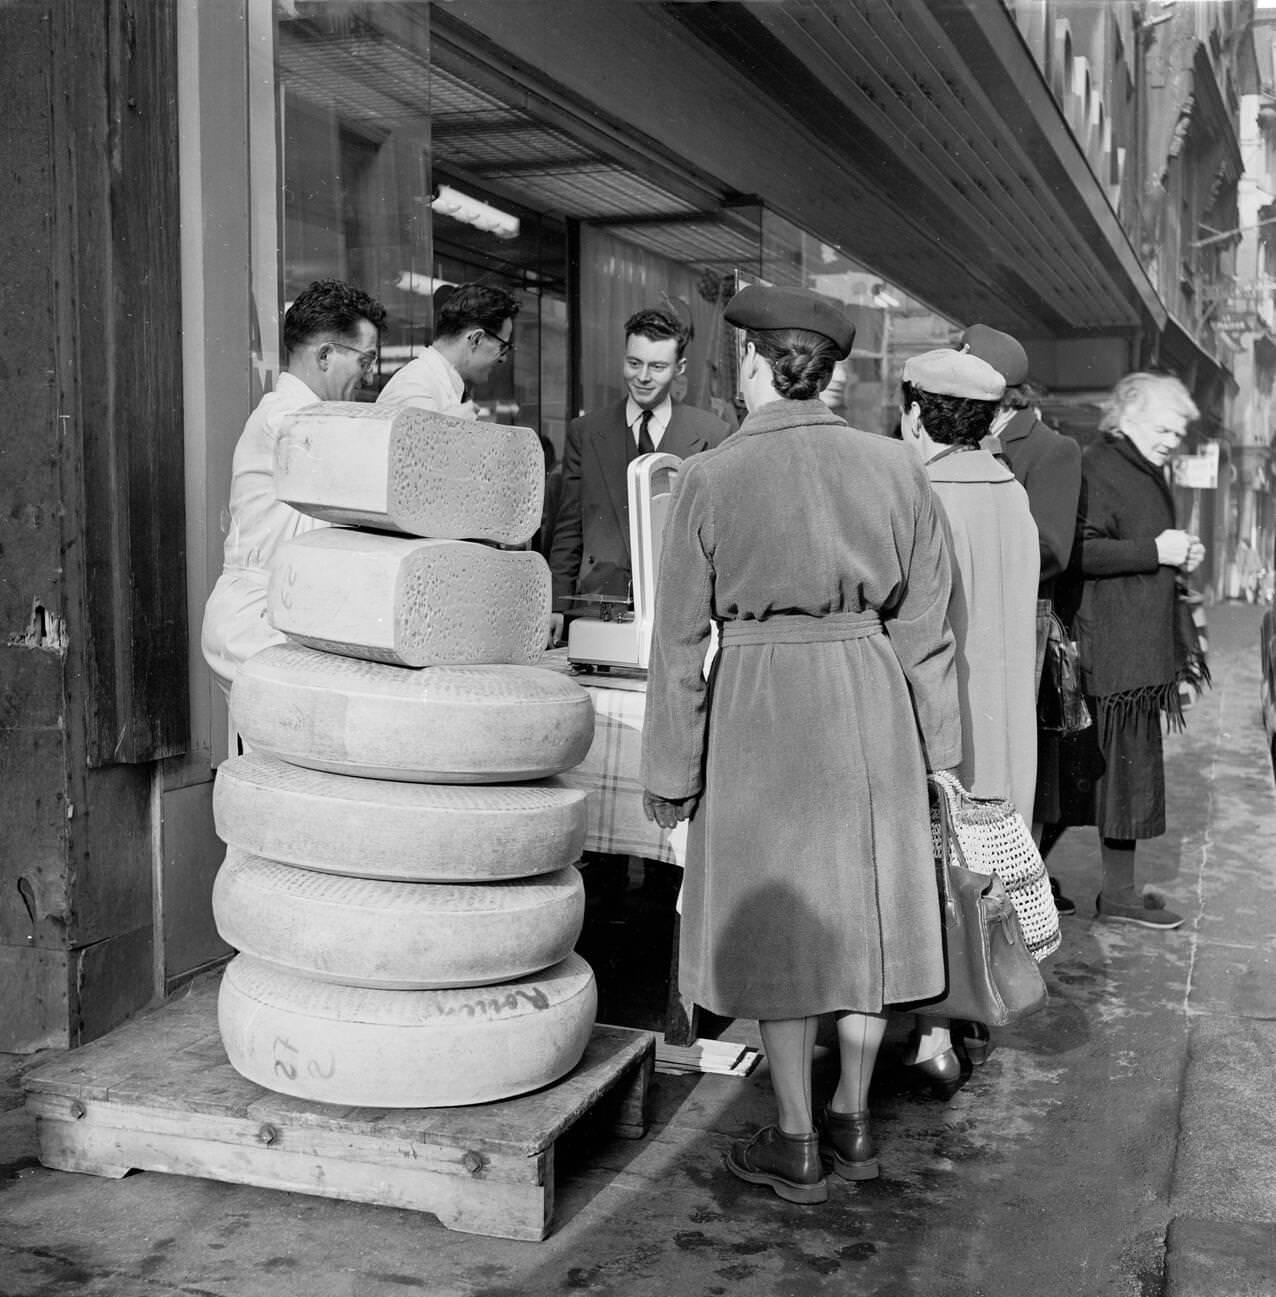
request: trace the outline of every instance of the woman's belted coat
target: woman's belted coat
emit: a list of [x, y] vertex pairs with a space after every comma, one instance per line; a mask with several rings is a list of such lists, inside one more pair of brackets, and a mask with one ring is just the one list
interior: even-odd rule
[[[719, 1014], [774, 1020], [845, 1010], [869, 1011], [942, 993], [944, 976], [936, 884], [929, 833], [926, 769], [956, 766], [962, 753], [953, 638], [946, 621], [951, 573], [933, 497], [922, 466], [902, 443], [852, 429], [820, 401], [777, 401], [759, 408], [726, 442], [685, 462], [663, 536], [644, 739], [644, 784], [670, 800], [701, 794], [690, 825], [683, 904], [680, 984], [689, 998]], [[707, 683], [701, 674], [713, 620], [721, 624], [722, 643]]]

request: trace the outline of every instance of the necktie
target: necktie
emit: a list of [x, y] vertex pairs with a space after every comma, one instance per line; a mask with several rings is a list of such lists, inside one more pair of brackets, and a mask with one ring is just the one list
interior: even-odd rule
[[650, 424], [653, 413], [649, 410], [643, 410], [640, 417], [637, 448], [640, 455], [654, 452], [655, 447], [650, 434]]

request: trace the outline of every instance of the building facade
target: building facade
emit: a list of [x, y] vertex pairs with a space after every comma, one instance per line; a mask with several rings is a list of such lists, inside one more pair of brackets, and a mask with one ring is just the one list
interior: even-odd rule
[[[208, 897], [221, 854], [211, 822], [212, 771], [225, 746], [225, 709], [197, 650], [201, 607], [220, 569], [231, 454], [246, 415], [279, 373], [281, 311], [315, 277], [349, 278], [390, 309], [377, 383], [429, 342], [438, 287], [480, 277], [519, 296], [514, 358], [477, 397], [487, 418], [533, 425], [557, 448], [570, 417], [619, 393], [623, 320], [635, 307], [665, 301], [695, 326], [684, 399], [734, 417], [734, 345], [720, 313], [737, 284], [751, 279], [821, 286], [860, 311], [861, 344], [846, 373], [845, 408], [888, 431], [901, 346], [922, 348], [977, 320], [1020, 336], [1066, 430], [1088, 434], [1099, 394], [1130, 368], [1159, 363], [1181, 373], [1199, 399], [1209, 437], [1227, 439], [1236, 388], [1216, 306], [1235, 273], [1239, 170], [1237, 73], [1250, 31], [1248, 5], [982, 0], [781, 0], [767, 5], [547, 0], [12, 0], [0, 9], [8, 103], [0, 150], [11, 200], [2, 395], [8, 421], [0, 530], [8, 637], [0, 652], [5, 799], [0, 886], [0, 977], [19, 990], [0, 1007], [0, 1050], [86, 1040], [226, 954], [212, 929]], [[1219, 511], [1193, 493], [1183, 501], [1209, 533]]]

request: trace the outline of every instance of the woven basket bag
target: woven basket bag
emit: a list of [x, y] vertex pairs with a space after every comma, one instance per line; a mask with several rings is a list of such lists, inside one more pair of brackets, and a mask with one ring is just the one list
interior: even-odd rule
[[1055, 952], [1061, 944], [1060, 926], [1045, 864], [1023, 818], [1007, 799], [976, 797], [967, 792], [953, 775], [943, 771], [929, 777], [941, 795], [931, 802], [931, 829], [933, 849], [937, 861], [942, 853], [942, 816], [946, 815], [964, 855], [966, 866], [977, 873], [998, 875], [1015, 909], [1026, 946], [1038, 962]]

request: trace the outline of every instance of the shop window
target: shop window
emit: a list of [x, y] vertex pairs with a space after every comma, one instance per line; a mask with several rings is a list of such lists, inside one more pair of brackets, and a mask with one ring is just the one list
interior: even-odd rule
[[[459, 282], [480, 281], [507, 289], [520, 301], [511, 356], [472, 397], [486, 420], [532, 426], [560, 448], [569, 401], [565, 231], [562, 224], [447, 172], [446, 126], [453, 117], [454, 79], [445, 80], [431, 64], [430, 5], [422, 0], [352, 3], [335, 0], [274, 0], [276, 96], [279, 143], [280, 311], [314, 279], [331, 277], [349, 281], [383, 302], [389, 312], [377, 370], [359, 396], [370, 401], [395, 371], [431, 343], [442, 292]], [[464, 200], [440, 202], [442, 188]]]

